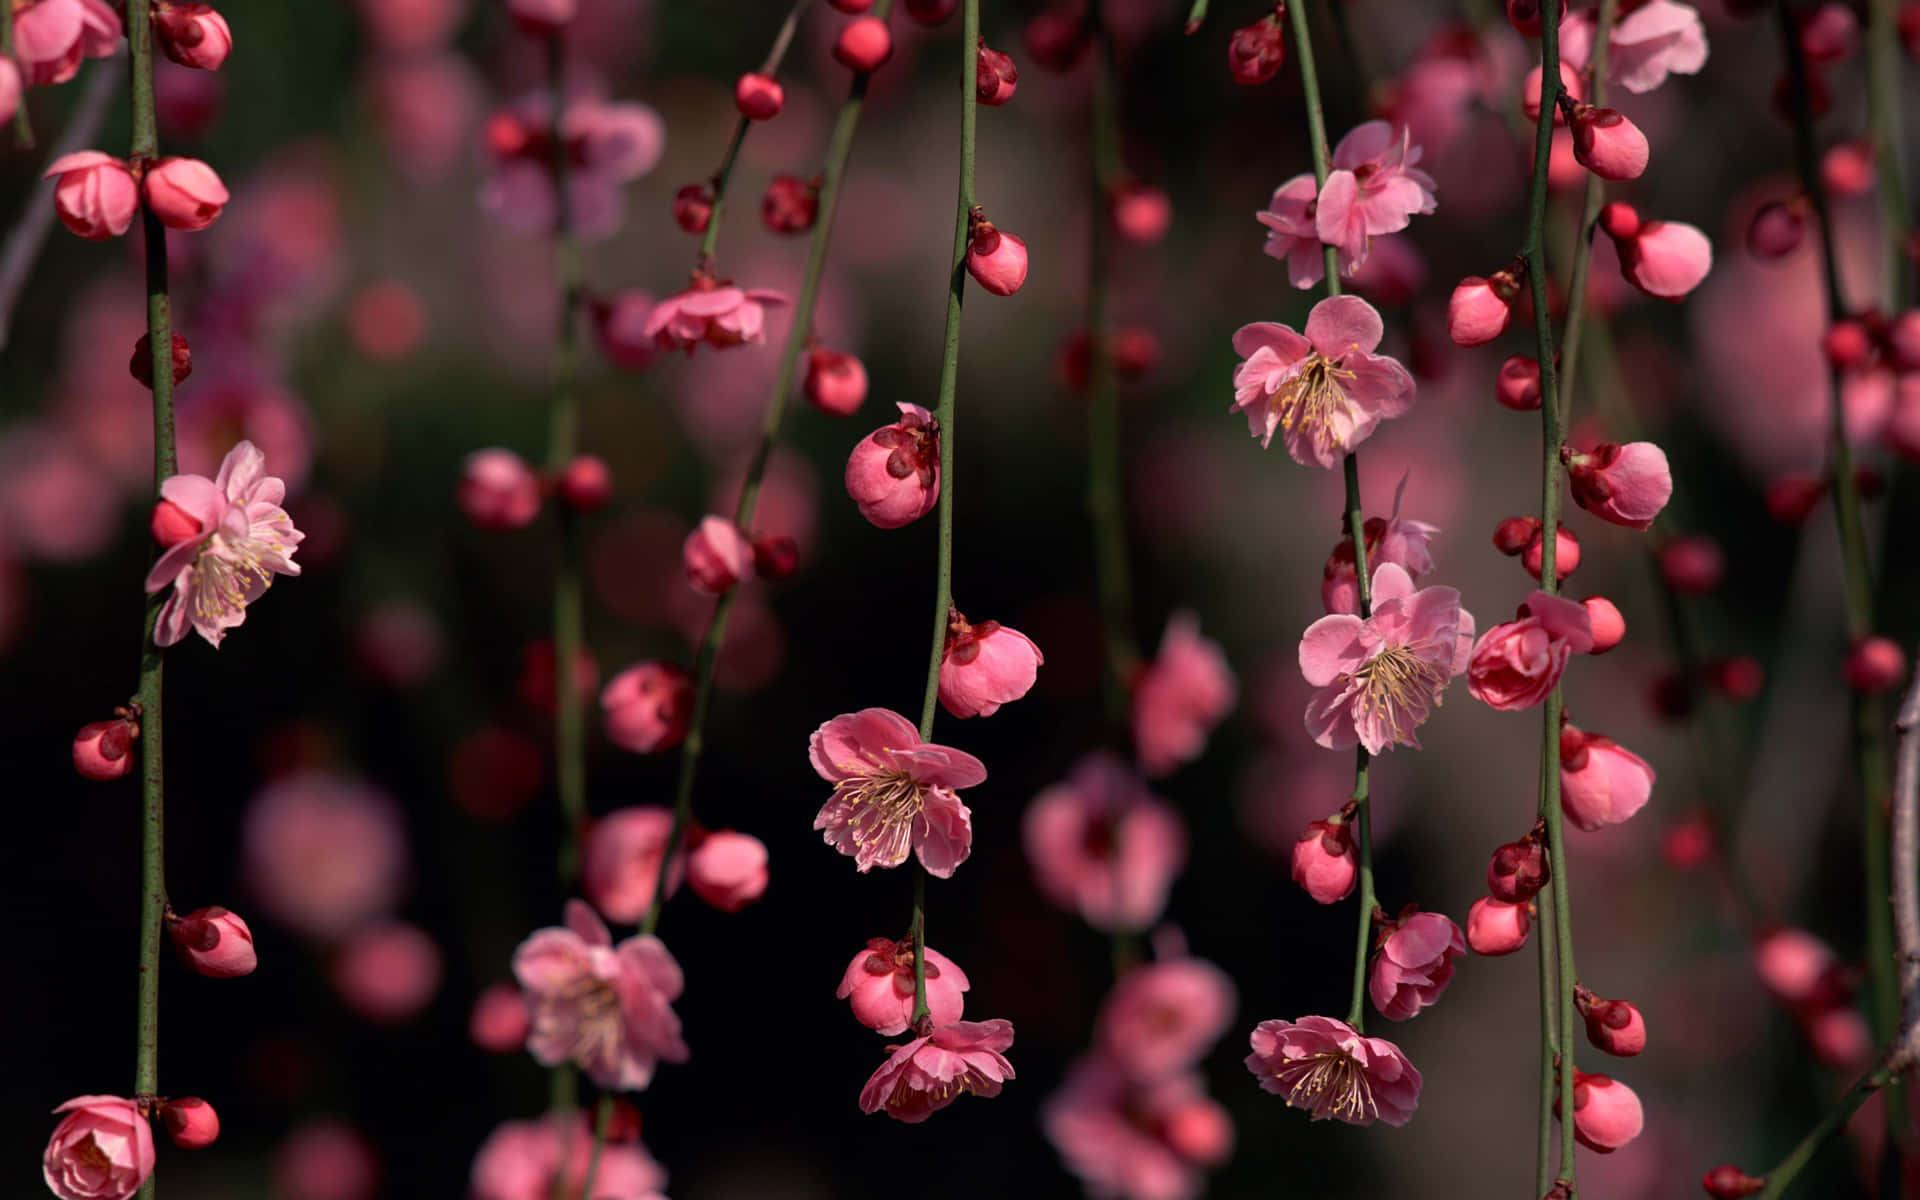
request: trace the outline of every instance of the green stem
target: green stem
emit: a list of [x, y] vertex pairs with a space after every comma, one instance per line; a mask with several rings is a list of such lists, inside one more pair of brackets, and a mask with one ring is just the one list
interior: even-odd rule
[[[1305, 9], [1306, 0], [1297, 0], [1287, 8], [1294, 37], [1301, 78], [1316, 184], [1323, 189], [1330, 169], [1330, 154], [1326, 132], [1324, 111], [1317, 75], [1310, 30]], [[1329, 296], [1340, 294], [1337, 248], [1327, 244], [1323, 249], [1326, 290]], [[1357, 559], [1359, 576], [1365, 576], [1364, 559]], [[1362, 582], [1363, 593], [1367, 585]]]
[[[720, 166], [710, 180], [714, 195], [708, 223], [699, 248], [698, 261], [702, 269], [710, 268], [717, 242], [729, 186], [739, 153], [751, 122], [745, 115], [737, 118]], [[768, 55], [758, 73], [771, 77], [776, 74], [792, 41], [797, 24], [810, 0], [796, 0], [779, 29]]]
[[1900, 69], [1901, 49], [1897, 27], [1897, 0], [1868, 0], [1867, 56], [1870, 128], [1877, 162], [1876, 177], [1887, 243], [1887, 311], [1897, 312], [1906, 307], [1910, 278], [1908, 247], [1909, 228], [1903, 148]]
[[[1576, 386], [1578, 361], [1587, 310], [1586, 294], [1595, 226], [1604, 201], [1604, 183], [1596, 173], [1588, 172], [1585, 182], [1580, 217], [1573, 248], [1566, 313], [1560, 348], [1559, 374], [1564, 383], [1560, 390], [1563, 409], [1571, 405]], [[1588, 66], [1590, 74], [1586, 103], [1598, 108], [1606, 105], [1609, 38], [1603, 32], [1595, 36]], [[1612, 29], [1617, 14], [1618, 0], [1601, 0], [1596, 19], [1596, 30], [1605, 31]]]
[[[1554, 1063], [1559, 1051], [1558, 1026], [1558, 980], [1553, 953], [1553, 939], [1543, 931], [1539, 937], [1539, 971], [1538, 992], [1542, 1046], [1536, 1129], [1536, 1174], [1535, 1193], [1543, 1196], [1548, 1193], [1552, 1182], [1554, 1131], [1554, 1102], [1557, 1091], [1557, 1078]], [[1542, 902], [1551, 909], [1551, 893], [1541, 895]]]
[[1831, 1108], [1783, 1161], [1765, 1176], [1765, 1187], [1758, 1195], [1758, 1200], [1773, 1200], [1784, 1195], [1824, 1142], [1841, 1129], [1865, 1101], [1889, 1082], [1894, 1072], [1887, 1066], [1882, 1064], [1864, 1076]]
[[[856, 74], [831, 136], [822, 175], [818, 215], [811, 235], [809, 254], [789, 334], [763, 420], [761, 436], [750, 461], [735, 512], [735, 525], [750, 528], [767, 464], [781, 434], [800, 358], [811, 339], [811, 326], [832, 233], [838, 199], [868, 88], [868, 76]], [[667, 845], [677, 847], [691, 818], [693, 789], [704, 742], [705, 723], [712, 697], [716, 661], [737, 588], [721, 595], [695, 656], [695, 696], [686, 737], [682, 745], [675, 790], [674, 820]], [[668, 867], [673, 855], [663, 856], [652, 900], [642, 926], [643, 933], [656, 931], [666, 896]], [[885, 21], [893, 0], [879, 0], [872, 13]]]
[[586, 1172], [579, 1195], [585, 1200], [592, 1200], [594, 1195], [593, 1188], [610, 1127], [613, 1113], [613, 1093], [603, 1091], [597, 1103], [594, 1127], [594, 1135]]
[[[24, 87], [13, 122], [15, 147], [24, 150], [33, 149], [35, 142], [25, 91]], [[14, 18], [11, 3], [0, 11], [0, 58], [11, 58], [13, 49], [13, 22]]]
[[922, 1023], [930, 1019], [930, 1010], [925, 980], [925, 898], [927, 871], [917, 861], [914, 866], [914, 888], [911, 924], [911, 938], [913, 949], [915, 1000], [909, 1023], [910, 1031], [916, 1036], [923, 1035]]
[[1356, 749], [1355, 783], [1351, 798], [1355, 803], [1356, 845], [1359, 869], [1359, 894], [1360, 916], [1356, 937], [1351, 998], [1347, 1021], [1356, 1031], [1364, 1031], [1364, 1006], [1367, 993], [1367, 967], [1373, 916], [1377, 907], [1371, 848], [1371, 824], [1369, 794], [1369, 755], [1363, 746]]

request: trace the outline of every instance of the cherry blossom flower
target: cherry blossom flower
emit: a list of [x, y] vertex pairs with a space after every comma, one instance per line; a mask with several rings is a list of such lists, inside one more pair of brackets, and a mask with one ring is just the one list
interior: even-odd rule
[[[1368, 518], [1363, 525], [1362, 537], [1369, 572], [1388, 562], [1399, 564], [1415, 582], [1434, 571], [1435, 565], [1430, 548], [1431, 538], [1441, 531], [1437, 525], [1400, 517], [1400, 508], [1409, 477], [1404, 474], [1397, 488], [1391, 518]], [[1344, 535], [1335, 545], [1323, 570], [1322, 601], [1327, 613], [1359, 613], [1359, 596], [1352, 538]]]
[[[849, 962], [835, 996], [849, 1001], [856, 1020], [883, 1036], [899, 1035], [908, 1029], [915, 1004], [915, 961], [912, 939], [891, 940], [877, 937]], [[931, 948], [926, 948], [925, 982], [930, 1018], [937, 1027], [960, 1021], [964, 1011], [964, 994], [971, 987], [967, 976], [953, 961]]]
[[242, 866], [249, 889], [270, 918], [304, 936], [328, 941], [344, 937], [357, 927], [390, 911], [401, 897], [406, 877], [408, 853], [405, 829], [397, 808], [386, 795], [351, 777], [308, 767], [273, 781], [252, 799], [242, 823]]
[[[582, 867], [582, 887], [593, 906], [611, 920], [632, 924], [640, 922], [653, 904], [663, 858], [674, 822], [672, 812], [662, 806], [629, 806], [606, 814], [592, 824], [585, 837]], [[679, 889], [686, 871], [684, 846], [676, 848], [666, 881], [668, 897]]]
[[1320, 242], [1337, 247], [1354, 265], [1344, 268], [1349, 275], [1366, 257], [1371, 238], [1407, 229], [1412, 215], [1431, 213], [1435, 208], [1432, 178], [1415, 167], [1421, 156], [1420, 148], [1411, 146], [1408, 129], [1377, 120], [1357, 125], [1336, 145], [1327, 179], [1320, 189], [1314, 220]]
[[[561, 136], [569, 166], [566, 189], [573, 233], [582, 239], [600, 240], [617, 231], [625, 214], [621, 187], [649, 173], [658, 163], [665, 149], [665, 126], [657, 111], [641, 103], [608, 103], [588, 96], [570, 100], [562, 116]], [[534, 94], [494, 114], [487, 122], [484, 139], [489, 173], [480, 196], [482, 208], [509, 229], [524, 234], [549, 233], [555, 226], [559, 202], [552, 171], [554, 154], [548, 98]]]
[[1260, 322], [1244, 326], [1233, 337], [1234, 350], [1246, 360], [1234, 372], [1235, 400], [1231, 410], [1246, 412], [1251, 432], [1267, 447], [1277, 430], [1282, 433], [1290, 455], [1303, 465], [1331, 468], [1369, 436], [1380, 421], [1404, 414], [1413, 403], [1414, 379], [1398, 361], [1372, 353], [1384, 334], [1379, 314], [1370, 304], [1356, 296], [1336, 296], [1319, 301], [1310, 313], [1303, 334], [1275, 322]]
[[1469, 694], [1500, 711], [1512, 711], [1532, 707], [1544, 701], [1558, 683], [1572, 654], [1589, 652], [1592, 646], [1591, 619], [1584, 605], [1537, 590], [1530, 595], [1516, 621], [1496, 625], [1485, 632], [1473, 648], [1468, 673]]
[[869, 1115], [884, 1109], [888, 1115], [907, 1123], [920, 1123], [964, 1093], [990, 1097], [998, 1095], [1004, 1082], [1015, 1077], [1014, 1069], [1003, 1053], [1015, 1040], [1011, 1022], [997, 1019], [983, 1022], [960, 1021], [945, 1025], [894, 1050], [888, 1060], [872, 1075], [860, 1094], [860, 1108]]
[[1306, 681], [1318, 690], [1306, 709], [1306, 728], [1317, 743], [1332, 750], [1361, 745], [1372, 755], [1398, 743], [1420, 748], [1416, 730], [1439, 704], [1447, 683], [1465, 669], [1474, 626], [1472, 615], [1460, 607], [1458, 592], [1445, 586], [1415, 590], [1410, 574], [1398, 564], [1385, 563], [1375, 569], [1372, 582], [1372, 615], [1364, 619], [1352, 614], [1329, 614], [1308, 627], [1299, 646], [1299, 662]]
[[1187, 861], [1186, 831], [1177, 813], [1147, 790], [1139, 775], [1108, 752], [1096, 751], [1081, 760], [1066, 780], [1039, 793], [1022, 819], [1023, 844], [1038, 889], [1051, 901], [1103, 931], [1144, 929], [1162, 915], [1172, 881]]
[[1251, 1034], [1252, 1053], [1244, 1061], [1265, 1091], [1286, 1096], [1288, 1105], [1307, 1110], [1313, 1120], [1332, 1118], [1362, 1126], [1380, 1120], [1399, 1127], [1410, 1119], [1418, 1101], [1422, 1078], [1402, 1051], [1386, 1039], [1365, 1037], [1345, 1022], [1322, 1016], [1305, 1016], [1297, 1022], [1274, 1020], [1262, 1021]]
[[1632, 442], [1624, 444], [1602, 443], [1584, 455], [1563, 447], [1561, 456], [1567, 467], [1569, 483], [1574, 500], [1585, 510], [1614, 524], [1641, 530], [1649, 529], [1672, 495], [1673, 484], [1667, 458], [1660, 446], [1649, 442]]
[[1647, 803], [1656, 777], [1650, 764], [1604, 735], [1586, 733], [1568, 723], [1561, 731], [1561, 806], [1566, 819], [1579, 829], [1590, 831], [1628, 820]]
[[97, 241], [125, 234], [138, 210], [140, 188], [127, 162], [96, 150], [84, 150], [61, 156], [49, 165], [42, 178], [55, 179], [55, 210], [64, 225], [79, 237]]
[[[1617, 22], [1609, 36], [1608, 79], [1629, 91], [1640, 95], [1658, 88], [1672, 74], [1694, 75], [1703, 68], [1709, 53], [1705, 29], [1697, 9], [1671, 0], [1648, 0]], [[1568, 17], [1562, 24], [1562, 62], [1584, 68], [1590, 56], [1596, 28], [1590, 11]]]
[[[1256, 219], [1269, 230], [1263, 253], [1286, 264], [1289, 280], [1295, 288], [1306, 289], [1315, 286], [1324, 276], [1324, 248], [1317, 231], [1318, 187], [1312, 174], [1301, 174], [1287, 181], [1273, 192], [1267, 209], [1256, 214]], [[1351, 274], [1358, 266], [1343, 249], [1339, 264], [1342, 275]]]
[[955, 717], [992, 716], [1004, 704], [1022, 698], [1032, 688], [1044, 658], [1031, 640], [1019, 632], [992, 620], [969, 624], [957, 608], [951, 611], [939, 675], [938, 697], [943, 707]]
[[[1632, 1089], [1606, 1075], [1587, 1073], [1575, 1070], [1573, 1123], [1577, 1140], [1588, 1148], [1602, 1154], [1613, 1152], [1639, 1136], [1644, 1126], [1644, 1112], [1640, 1101]], [[1556, 1098], [1555, 1109], [1558, 1115], [1560, 1100]]]
[[264, 455], [249, 441], [241, 441], [226, 456], [215, 479], [189, 474], [171, 476], [161, 487], [162, 504], [173, 504], [196, 523], [197, 531], [165, 549], [146, 579], [148, 594], [172, 588], [159, 613], [153, 637], [157, 645], [169, 647], [182, 639], [190, 627], [217, 648], [228, 630], [244, 622], [246, 606], [266, 592], [275, 574], [298, 575], [301, 570], [291, 557], [303, 537], [280, 506], [286, 493], [282, 479], [264, 474]]
[[1416, 912], [1399, 917], [1382, 930], [1368, 980], [1369, 994], [1377, 1010], [1390, 1020], [1407, 1020], [1438, 1001], [1455, 973], [1452, 959], [1467, 952], [1466, 938], [1458, 925], [1440, 913]]
[[1069, 1171], [1080, 1178], [1090, 1195], [1138, 1200], [1194, 1200], [1203, 1190], [1202, 1168], [1221, 1164], [1232, 1149], [1233, 1127], [1226, 1110], [1206, 1096], [1203, 1081], [1197, 1073], [1183, 1073], [1142, 1084], [1133, 1080], [1101, 1055], [1084, 1056], [1070, 1068], [1064, 1083], [1041, 1107], [1042, 1127]]
[[855, 859], [858, 871], [902, 865], [911, 851], [930, 874], [947, 879], [971, 852], [971, 815], [955, 791], [985, 781], [986, 767], [971, 754], [922, 741], [913, 725], [900, 715], [883, 708], [869, 708], [826, 721], [810, 738], [809, 757], [818, 775], [835, 785], [834, 793], [817, 815], [813, 827], [823, 831], [823, 841]]
[[683, 990], [683, 975], [673, 956], [657, 937], [639, 934], [615, 946], [605, 925], [586, 903], [574, 899], [566, 905], [566, 926], [537, 929], [514, 953], [513, 972], [527, 994], [533, 1020], [527, 1049], [546, 1067], [571, 1061], [603, 1088], [638, 1091], [648, 1086], [659, 1061], [685, 1062], [690, 1052], [681, 1037], [681, 1022], [670, 1006]]
[[1142, 770], [1152, 778], [1167, 775], [1181, 764], [1199, 758], [1211, 730], [1230, 712], [1237, 698], [1236, 680], [1218, 643], [1200, 635], [1198, 617], [1183, 608], [1170, 616], [1156, 656], [1134, 683], [1129, 724]]
[[1095, 1041], [1107, 1058], [1130, 1077], [1144, 1082], [1168, 1077], [1192, 1068], [1226, 1030], [1234, 1014], [1236, 995], [1232, 981], [1216, 966], [1195, 958], [1172, 958], [1130, 969], [1120, 976], [1103, 1004], [1096, 1024]]
[[765, 341], [765, 308], [786, 304], [785, 296], [767, 289], [744, 289], [702, 275], [690, 288], [659, 301], [650, 311], [642, 330], [662, 349], [684, 349], [690, 357], [696, 346], [703, 343], [721, 349]]
[[155, 1150], [150, 1123], [134, 1100], [104, 1095], [80, 1095], [67, 1101], [52, 1111], [67, 1114], [54, 1130], [42, 1158], [45, 1183], [60, 1200], [124, 1200], [142, 1188], [155, 1166]]
[[[551, 1200], [557, 1182], [563, 1181], [571, 1196], [584, 1187], [589, 1162], [594, 1156], [594, 1138], [588, 1115], [580, 1109], [535, 1120], [506, 1121], [494, 1129], [476, 1155], [470, 1175], [471, 1200]], [[634, 1200], [658, 1200], [666, 1185], [666, 1172], [639, 1143], [609, 1141], [599, 1148], [594, 1195]]]

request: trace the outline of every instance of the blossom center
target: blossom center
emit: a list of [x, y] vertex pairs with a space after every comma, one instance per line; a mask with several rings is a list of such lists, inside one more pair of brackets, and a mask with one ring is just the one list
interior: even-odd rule
[[90, 1132], [72, 1150], [72, 1158], [86, 1170], [103, 1175], [109, 1171], [112, 1165], [111, 1157], [99, 1146], [94, 1134]]
[[610, 1061], [619, 1056], [623, 1027], [619, 997], [610, 981], [584, 974], [548, 997], [535, 1013], [536, 1034], [543, 1037], [564, 1037], [568, 1060], [581, 1065]]
[[195, 558], [192, 570], [194, 616], [200, 620], [212, 622], [244, 608], [251, 598], [271, 586], [272, 572], [263, 562], [263, 552], [285, 553], [285, 548], [253, 537], [235, 537], [217, 532], [206, 539]]
[[1287, 1104], [1309, 1111], [1316, 1118], [1332, 1116], [1349, 1122], [1377, 1118], [1379, 1110], [1364, 1068], [1350, 1055], [1337, 1049], [1324, 1051], [1302, 1058], [1288, 1060], [1276, 1070], [1276, 1077], [1287, 1090]]
[[906, 772], [893, 771], [844, 780], [836, 785], [836, 791], [844, 802], [855, 847], [863, 854], [872, 854], [874, 861], [892, 865], [904, 861], [910, 848], [913, 821], [923, 812], [925, 796], [922, 787]]
[[1442, 666], [1420, 655], [1414, 645], [1387, 646], [1359, 668], [1354, 677], [1363, 684], [1359, 704], [1367, 716], [1386, 725], [1396, 741], [1404, 741], [1425, 714], [1430, 703], [1440, 703], [1439, 692], [1450, 676]]
[[1296, 430], [1324, 442], [1329, 441], [1329, 427], [1335, 417], [1352, 407], [1344, 383], [1355, 378], [1355, 372], [1343, 368], [1336, 362], [1315, 353], [1309, 357], [1304, 368], [1277, 391], [1271, 401], [1279, 416], [1280, 427], [1290, 432]]

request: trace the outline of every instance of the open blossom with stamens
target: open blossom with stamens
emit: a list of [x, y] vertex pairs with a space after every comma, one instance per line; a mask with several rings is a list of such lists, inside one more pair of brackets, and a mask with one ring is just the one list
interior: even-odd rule
[[1379, 1120], [1399, 1127], [1410, 1119], [1418, 1101], [1422, 1078], [1401, 1049], [1385, 1039], [1365, 1037], [1345, 1022], [1322, 1016], [1306, 1016], [1297, 1022], [1270, 1020], [1260, 1023], [1251, 1034], [1252, 1053], [1244, 1060], [1264, 1090], [1287, 1097], [1288, 1106], [1306, 1109], [1314, 1120], [1333, 1118], [1360, 1126]]
[[659, 1061], [682, 1062], [690, 1055], [671, 1004], [683, 991], [683, 975], [674, 957], [657, 937], [639, 934], [615, 946], [606, 926], [585, 902], [573, 900], [566, 905], [566, 926], [538, 929], [517, 948], [513, 962], [514, 973], [526, 993], [533, 1020], [527, 1048], [543, 1066], [572, 1062], [603, 1088], [639, 1091], [647, 1086]]
[[811, 737], [809, 755], [817, 774], [835, 785], [834, 793], [817, 815], [813, 827], [823, 832], [825, 842], [855, 859], [858, 871], [902, 865], [911, 850], [930, 874], [947, 879], [971, 851], [971, 815], [955, 791], [985, 781], [986, 767], [971, 754], [922, 741], [915, 727], [899, 714], [883, 708], [869, 708], [825, 722]]
[[[303, 537], [281, 506], [286, 490], [283, 480], [264, 474], [264, 456], [251, 442], [242, 441], [225, 456], [215, 480], [187, 473], [169, 478], [161, 486], [162, 505], [171, 505], [192, 522], [193, 530], [167, 548], [150, 572], [145, 585], [149, 595], [171, 588], [158, 616], [154, 634], [156, 645], [169, 646], [180, 641], [191, 627], [216, 648], [228, 630], [244, 622], [246, 606], [266, 592], [274, 575], [298, 575], [301, 569], [291, 558]], [[184, 519], [175, 523], [183, 533], [189, 526]]]
[[1331, 469], [1370, 435], [1381, 420], [1401, 415], [1411, 406], [1416, 386], [1410, 373], [1394, 359], [1372, 353], [1383, 335], [1383, 323], [1374, 307], [1356, 296], [1333, 296], [1318, 302], [1310, 313], [1302, 334], [1273, 321], [1244, 325], [1233, 337], [1234, 350], [1246, 360], [1236, 369], [1234, 410], [1247, 413], [1251, 433], [1268, 446], [1276, 431], [1282, 432], [1288, 451], [1297, 462]]
[[[1312, 174], [1300, 174], [1282, 184], [1272, 195], [1267, 209], [1256, 214], [1256, 219], [1269, 230], [1263, 252], [1287, 265], [1289, 281], [1297, 288], [1306, 289], [1318, 284], [1324, 276], [1324, 248], [1317, 231], [1318, 187]], [[1351, 275], [1358, 265], [1344, 250], [1338, 266], [1343, 275]]]
[[1010, 1021], [998, 1019], [981, 1022], [961, 1021], [939, 1027], [897, 1049], [871, 1077], [860, 1093], [860, 1108], [869, 1115], [884, 1109], [889, 1116], [908, 1123], [920, 1123], [964, 1093], [988, 1097], [998, 1095], [1004, 1082], [1016, 1074], [1003, 1052], [1011, 1046], [1015, 1035]]
[[684, 348], [690, 357], [701, 342], [720, 349], [765, 341], [765, 308], [787, 303], [780, 293], [765, 289], [744, 289], [703, 276], [689, 289], [661, 300], [649, 313], [643, 332], [664, 349]]
[[1307, 628], [1300, 643], [1299, 660], [1306, 682], [1319, 689], [1306, 709], [1306, 728], [1318, 744], [1334, 750], [1363, 745], [1372, 755], [1398, 743], [1419, 747], [1416, 731], [1440, 702], [1446, 684], [1465, 669], [1474, 629], [1473, 617], [1460, 606], [1458, 591], [1444, 586], [1416, 590], [1405, 568], [1386, 562], [1375, 569], [1372, 581], [1372, 615], [1364, 619], [1352, 614], [1329, 614]]
[[1376, 120], [1357, 125], [1336, 146], [1327, 178], [1319, 193], [1314, 225], [1321, 243], [1338, 247], [1353, 265], [1343, 268], [1348, 274], [1365, 260], [1371, 238], [1407, 229], [1412, 215], [1434, 212], [1433, 179], [1414, 165], [1421, 159], [1421, 149], [1411, 146], [1408, 128]]

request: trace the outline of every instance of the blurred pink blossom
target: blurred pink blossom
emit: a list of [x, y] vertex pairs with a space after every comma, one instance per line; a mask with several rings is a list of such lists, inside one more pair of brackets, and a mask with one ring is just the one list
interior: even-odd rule
[[1102, 1006], [1096, 1023], [1095, 1042], [1108, 1060], [1136, 1081], [1151, 1082], [1181, 1074], [1195, 1066], [1226, 1031], [1234, 1015], [1236, 991], [1230, 978], [1215, 965], [1198, 959], [1180, 957], [1134, 967], [1120, 976]]
[[404, 922], [390, 921], [360, 929], [351, 935], [336, 955], [330, 972], [333, 984], [347, 1005], [362, 1017], [377, 1024], [398, 1024], [413, 1019], [431, 1002], [443, 978], [443, 956], [437, 944], [421, 928]]
[[514, 951], [514, 972], [526, 993], [534, 1022], [527, 1049], [545, 1067], [572, 1062], [603, 1088], [635, 1091], [647, 1088], [659, 1061], [685, 1062], [690, 1052], [681, 1037], [681, 1022], [670, 1006], [685, 987], [680, 967], [662, 942], [652, 935], [638, 935], [615, 945], [605, 925], [583, 901], [573, 900], [566, 905], [566, 926], [537, 929]]
[[[540, 1119], [503, 1122], [491, 1133], [475, 1157], [470, 1178], [471, 1200], [550, 1200], [558, 1180], [576, 1192], [583, 1187], [595, 1140], [588, 1114], [576, 1111]], [[665, 1171], [638, 1142], [609, 1142], [599, 1147], [595, 1194], [629, 1200], [659, 1200], [667, 1178]]]
[[1237, 697], [1237, 683], [1219, 644], [1200, 635], [1198, 616], [1183, 608], [1170, 616], [1157, 653], [1134, 682], [1130, 713], [1130, 729], [1142, 770], [1150, 777], [1163, 776], [1203, 754], [1208, 736], [1232, 709]]
[[1070, 1067], [1065, 1082], [1041, 1107], [1042, 1128], [1069, 1170], [1080, 1178], [1091, 1195], [1132, 1200], [1194, 1200], [1203, 1189], [1202, 1168], [1222, 1163], [1232, 1148], [1233, 1123], [1224, 1109], [1207, 1097], [1198, 1073], [1182, 1073], [1139, 1085], [1100, 1055], [1088, 1055]]
[[1051, 901], [1103, 931], [1140, 930], [1152, 925], [1163, 913], [1172, 881], [1187, 861], [1187, 839], [1183, 823], [1173, 809], [1150, 793], [1140, 775], [1103, 750], [1083, 757], [1066, 780], [1044, 790], [1030, 803], [1022, 822], [1022, 841], [1037, 888]]
[[[659, 806], [633, 806], [615, 810], [595, 819], [585, 835], [581, 886], [595, 907], [610, 920], [625, 924], [638, 924], [653, 905], [662, 858], [674, 823], [671, 811]], [[676, 852], [667, 877], [667, 890], [669, 897], [679, 888], [685, 873], [684, 852]]]
[[307, 769], [272, 782], [251, 801], [242, 825], [242, 867], [251, 891], [269, 916], [298, 933], [321, 940], [340, 939], [364, 923], [389, 912], [400, 898], [406, 877], [407, 841], [398, 810], [385, 795], [350, 777]]

